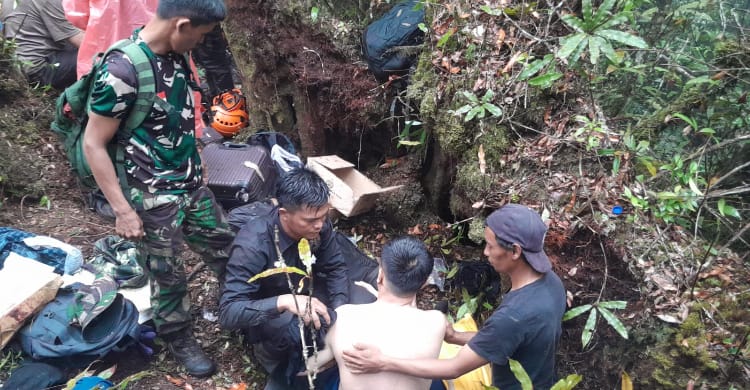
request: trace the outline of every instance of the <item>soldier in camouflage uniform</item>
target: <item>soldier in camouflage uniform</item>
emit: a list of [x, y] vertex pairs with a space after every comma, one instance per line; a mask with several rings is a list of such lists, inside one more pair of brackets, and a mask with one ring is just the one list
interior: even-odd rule
[[154, 324], [176, 359], [196, 378], [211, 375], [215, 370], [215, 364], [202, 350], [192, 334], [185, 266], [177, 254], [184, 240], [222, 279], [227, 257], [226, 249], [234, 237], [225, 216], [210, 190], [203, 185], [201, 161], [196, 145], [193, 95], [191, 89], [190, 70], [183, 54], [195, 47], [227, 14], [223, 0], [160, 0], [155, 17], [142, 30], [136, 30], [131, 38], [146, 54], [155, 73], [157, 97], [146, 119], [125, 142], [125, 163], [129, 193], [123, 193], [107, 148], [133, 108], [137, 93], [137, 73], [131, 60], [121, 52], [112, 52], [97, 75], [90, 102], [88, 122], [84, 137], [84, 152], [97, 182], [116, 214], [116, 233], [124, 238], [137, 241], [138, 261], [150, 278]]

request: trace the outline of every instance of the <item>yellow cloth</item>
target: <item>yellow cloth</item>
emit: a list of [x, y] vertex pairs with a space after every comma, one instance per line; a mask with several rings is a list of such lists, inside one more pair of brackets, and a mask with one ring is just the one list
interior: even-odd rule
[[[453, 380], [442, 380], [447, 390], [484, 390], [487, 386], [491, 386], [492, 382], [491, 368], [490, 364], [486, 364]], [[463, 318], [453, 324], [453, 328], [458, 331], [477, 331], [477, 325], [470, 314], [466, 314]], [[440, 352], [439, 358], [446, 359], [454, 357], [458, 352], [461, 346], [450, 344], [443, 342]]]

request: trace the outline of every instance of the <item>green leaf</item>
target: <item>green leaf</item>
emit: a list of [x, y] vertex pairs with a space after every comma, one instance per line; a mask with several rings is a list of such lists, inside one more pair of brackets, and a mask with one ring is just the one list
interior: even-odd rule
[[597, 30], [602, 30], [609, 29], [625, 22], [628, 20], [627, 16], [621, 13], [619, 13], [597, 27]]
[[422, 144], [422, 142], [418, 141], [405, 140], [401, 140], [398, 142], [398, 146], [404, 145], [405, 146], [418, 146]]
[[585, 305], [579, 306], [565, 312], [563, 318], [562, 316], [562, 321], [566, 321], [576, 317], [584, 313], [592, 308], [592, 304], [587, 304]]
[[263, 278], [271, 276], [282, 273], [295, 273], [303, 276], [307, 276], [306, 272], [296, 267], [290, 266], [284, 267], [272, 268], [255, 275], [248, 280], [248, 283], [252, 283], [257, 280]]
[[419, 22], [418, 27], [422, 32], [427, 33], [429, 29], [428, 28], [425, 24], [426, 23], [420, 23]]
[[538, 76], [529, 80], [528, 83], [529, 85], [537, 87], [544, 89], [549, 88], [553, 83], [555, 81], [561, 78], [564, 74], [557, 72], [550, 72], [552, 73], [547, 73], [543, 75]]
[[552, 390], [568, 390], [573, 389], [576, 385], [580, 383], [582, 379], [582, 376], [578, 374], [572, 374], [564, 378], [559, 380], [554, 386], [549, 389]]
[[606, 301], [604, 302], [600, 302], [596, 305], [599, 307], [603, 307], [609, 309], [625, 309], [627, 305], [627, 301]]
[[502, 9], [498, 9], [490, 8], [489, 6], [485, 5], [481, 6], [480, 5], [480, 10], [490, 15], [497, 16], [502, 15], [503, 12]]
[[585, 28], [583, 21], [575, 16], [574, 15], [566, 14], [561, 17], [562, 20], [569, 26], [574, 30], [579, 33], [584, 33], [584, 26]]
[[595, 34], [608, 39], [630, 46], [638, 48], [644, 49], [648, 47], [647, 43], [641, 38], [631, 34], [622, 31], [616, 30], [604, 29], [606, 30], [598, 30]]
[[437, 45], [436, 43], [437, 48], [441, 48], [446, 45], [455, 32], [455, 28], [451, 28], [438, 40]]
[[115, 386], [111, 388], [114, 390], [123, 390], [127, 389], [131, 382], [135, 382], [145, 377], [152, 376], [155, 374], [150, 371], [141, 371], [128, 376]]
[[711, 136], [716, 134], [716, 132], [714, 129], [710, 128], [703, 128], [698, 131], [698, 132], [702, 134], [709, 135]]
[[587, 36], [587, 34], [583, 33], [572, 34], [561, 39], [560, 48], [557, 52], [557, 56], [560, 58], [565, 59], [573, 53], [576, 49], [583, 41]]
[[495, 105], [490, 103], [485, 103], [482, 105], [492, 116], [496, 117], [500, 117], [502, 114], [502, 109]]
[[101, 377], [103, 379], [108, 379], [112, 377], [116, 371], [116, 369], [117, 365], [113, 365], [113, 366], [98, 373], [97, 376]]
[[591, 0], [582, 0], [582, 12], [583, 20], [588, 21], [594, 20], [593, 19], [593, 9]]
[[700, 190], [696, 184], [693, 178], [691, 177], [688, 182], [688, 184], [691, 190], [692, 191], [699, 196], [704, 196], [703, 192], [701, 191]]
[[554, 59], [554, 55], [548, 54], [542, 59], [537, 60], [530, 63], [526, 65], [524, 69], [518, 77], [518, 81], [523, 81], [529, 78], [538, 72], [550, 63]]
[[681, 113], [675, 113], [671, 116], [677, 117], [683, 120], [684, 121], [694, 129], [697, 129], [698, 125], [697, 126], [697, 121]]
[[493, 90], [492, 89], [488, 89], [485, 93], [481, 100], [482, 103], [486, 103], [491, 102], [495, 95]]
[[[476, 116], [481, 113], [482, 114], [484, 113], [484, 109], [481, 105], [477, 105], [479, 106], [474, 107], [469, 111], [464, 119], [464, 122], [468, 122], [472, 120]], [[480, 115], [480, 118], [484, 116]]]
[[600, 37], [593, 36], [589, 38], [589, 46], [590, 60], [591, 64], [596, 65], [598, 61], [600, 53], [600, 48], [603, 41], [604, 43], [604, 39]]
[[311, 8], [310, 15], [311, 19], [313, 23], [317, 21], [319, 13], [319, 8], [314, 6]]
[[599, 43], [599, 47], [602, 53], [614, 64], [618, 64], [622, 61], [622, 57], [617, 54], [614, 50], [609, 41], [602, 39]]
[[522, 390], [533, 390], [533, 385], [529, 376], [525, 370], [522, 366], [518, 361], [513, 359], [509, 359], [510, 368], [518, 382], [520, 382]]
[[591, 310], [583, 330], [581, 339], [582, 341], [582, 348], [585, 348], [591, 340], [596, 325], [597, 315], [597, 310]]
[[625, 339], [628, 339], [628, 334], [627, 330], [624, 325], [612, 312], [607, 309], [603, 307], [599, 306], [597, 309], [601, 314], [604, 319]]
[[708, 76], [703, 75], [705, 76], [701, 76], [693, 78], [688, 81], [684, 84], [685, 87], [693, 85], [708, 83], [717, 83]]
[[471, 109], [475, 106], [468, 104], [459, 108], [458, 110], [454, 111], [454, 115], [461, 115], [471, 110]]
[[725, 205], [724, 207], [724, 211], [726, 215], [739, 219], [741, 219], [741, 215], [735, 207], [729, 205]]
[[475, 94], [471, 92], [467, 91], [461, 91], [462, 95], [472, 103], [476, 104], [475, 105], [480, 103], [479, 100]]
[[621, 159], [620, 156], [615, 156], [612, 166], [612, 176], [616, 176], [619, 171], [621, 163]]
[[599, 24], [603, 22], [606, 19], [615, 3], [615, 0], [604, 0], [598, 8], [595, 14], [594, 18], [596, 23]]

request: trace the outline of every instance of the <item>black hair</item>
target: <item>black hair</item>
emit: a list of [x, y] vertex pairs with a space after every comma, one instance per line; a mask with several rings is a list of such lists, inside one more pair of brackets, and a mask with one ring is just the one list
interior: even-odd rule
[[298, 168], [288, 172], [279, 179], [278, 189], [276, 194], [280, 206], [292, 212], [296, 211], [303, 207], [309, 207], [315, 209], [325, 206], [329, 201], [329, 188], [322, 178], [312, 171], [305, 168]]
[[193, 26], [207, 25], [208, 24], [222, 22], [226, 17], [227, 10], [223, 0], [159, 0], [157, 8], [157, 16], [162, 19], [170, 19], [174, 17], [184, 17], [188, 18]]
[[400, 297], [407, 297], [413, 295], [423, 286], [433, 269], [434, 261], [423, 242], [415, 237], [407, 236], [401, 236], [389, 242], [384, 246], [381, 257], [381, 266], [385, 275], [388, 286], [394, 294]]
[[[508, 241], [502, 239], [496, 235], [495, 234], [496, 241], [498, 245], [508, 251], [516, 252], [515, 251], [515, 244]], [[523, 252], [523, 248], [521, 246], [521, 257], [528, 265], [528, 262]]]

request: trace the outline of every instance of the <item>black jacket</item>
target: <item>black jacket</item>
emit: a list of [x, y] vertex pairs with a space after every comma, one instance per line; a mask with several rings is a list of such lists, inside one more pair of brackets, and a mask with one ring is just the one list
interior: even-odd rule
[[[287, 265], [304, 270], [304, 266], [299, 258], [297, 243], [285, 234], [279, 222], [278, 207], [267, 209], [259, 206], [251, 215], [250, 220], [243, 225], [233, 243], [227, 268], [225, 284], [220, 301], [220, 325], [226, 329], [246, 329], [264, 324], [267, 318], [279, 315], [276, 305], [277, 296], [290, 293], [286, 276], [279, 274], [258, 279], [252, 283], [247, 283], [250, 278], [268, 269], [275, 268], [278, 260], [274, 240], [274, 229], [278, 226], [279, 246]], [[333, 309], [348, 303], [349, 285], [346, 265], [337, 243], [331, 222], [327, 219], [321, 231], [319, 243], [311, 243], [316, 260], [312, 268], [314, 281], [314, 295]], [[296, 289], [302, 276], [291, 273], [292, 283]]]

